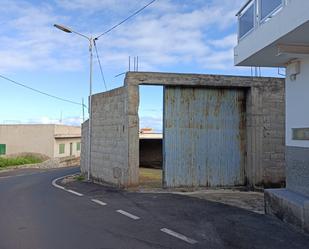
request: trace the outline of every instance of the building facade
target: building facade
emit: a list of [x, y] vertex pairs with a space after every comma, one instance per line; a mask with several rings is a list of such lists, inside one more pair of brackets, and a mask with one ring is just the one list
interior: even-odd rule
[[277, 67], [279, 71], [285, 67], [286, 101], [286, 166], [287, 188], [282, 190], [270, 190], [266, 192], [267, 208], [267, 212], [274, 214], [289, 222], [301, 227], [305, 230], [309, 231], [309, 139], [309, 97], [308, 99], [309, 88], [309, 1], [305, 0], [251, 0], [246, 3], [237, 14], [239, 27], [238, 44], [235, 48], [235, 65], [239, 66], [262, 67]]
[[81, 144], [81, 128], [79, 127], [62, 125], [47, 124], [49, 125], [41, 124], [34, 124], [36, 125], [28, 124], [23, 125], [17, 124], [19, 125], [0, 125], [0, 155], [8, 155], [28, 152], [31, 153], [38, 153], [43, 154], [51, 158], [55, 158], [73, 156], [80, 156]]

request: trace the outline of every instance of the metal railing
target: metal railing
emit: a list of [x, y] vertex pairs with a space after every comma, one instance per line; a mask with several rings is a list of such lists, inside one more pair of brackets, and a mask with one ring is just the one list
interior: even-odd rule
[[238, 18], [238, 40], [240, 40], [260, 25], [268, 20], [278, 13], [288, 2], [285, 0], [248, 0], [244, 6], [240, 10], [236, 15]]

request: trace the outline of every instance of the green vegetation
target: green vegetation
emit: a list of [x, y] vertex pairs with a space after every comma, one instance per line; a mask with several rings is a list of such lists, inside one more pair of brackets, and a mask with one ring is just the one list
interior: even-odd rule
[[21, 165], [29, 164], [33, 164], [40, 163], [43, 161], [42, 159], [32, 155], [26, 155], [28, 156], [24, 156], [10, 157], [0, 157], [0, 168], [5, 168], [5, 167]]
[[86, 178], [82, 175], [77, 175], [79, 176], [75, 176], [75, 180], [82, 181], [86, 180], [84, 179]]

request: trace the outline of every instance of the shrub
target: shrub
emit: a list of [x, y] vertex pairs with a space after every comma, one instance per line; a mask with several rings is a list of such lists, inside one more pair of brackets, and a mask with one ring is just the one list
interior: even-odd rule
[[2, 166], [2, 168], [10, 166], [14, 166], [28, 164], [32, 164], [41, 163], [43, 160], [40, 158], [34, 156], [28, 155], [30, 156], [19, 156], [10, 158], [0, 157], [0, 169]]

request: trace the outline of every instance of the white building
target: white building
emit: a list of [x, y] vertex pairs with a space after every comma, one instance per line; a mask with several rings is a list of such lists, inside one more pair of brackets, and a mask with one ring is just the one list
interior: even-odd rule
[[238, 36], [238, 44], [235, 48], [235, 66], [271, 67], [286, 68], [286, 171], [287, 189], [273, 190], [266, 191], [267, 212], [279, 216], [286, 221], [303, 228], [303, 230], [309, 231], [309, 0], [248, 0], [237, 14], [239, 27]]

